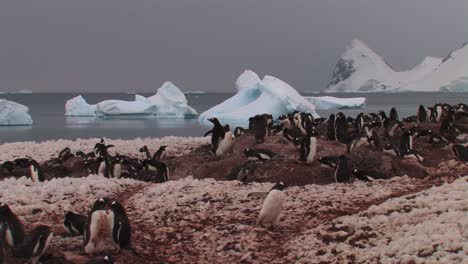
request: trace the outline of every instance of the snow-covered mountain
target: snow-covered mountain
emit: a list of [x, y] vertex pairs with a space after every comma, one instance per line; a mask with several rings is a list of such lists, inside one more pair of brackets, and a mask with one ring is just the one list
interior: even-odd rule
[[360, 40], [354, 39], [350, 43], [338, 62], [333, 72], [332, 80], [324, 91], [327, 92], [386, 92], [409, 91], [468, 91], [468, 45], [465, 44], [462, 48], [451, 53], [447, 58], [443, 59], [439, 58], [427, 57], [418, 65], [412, 69], [407, 71], [396, 71], [383, 60], [383, 59]]

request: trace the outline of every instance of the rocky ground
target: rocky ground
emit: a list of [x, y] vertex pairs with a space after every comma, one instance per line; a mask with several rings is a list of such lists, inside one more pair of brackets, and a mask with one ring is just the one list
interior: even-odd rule
[[[415, 141], [415, 147], [426, 159], [421, 163], [388, 156], [366, 148], [348, 156], [351, 166], [379, 172], [385, 180], [370, 182], [334, 183], [330, 170], [322, 167], [318, 163], [306, 164], [298, 162], [298, 150], [280, 136], [269, 137], [264, 143], [255, 145], [252, 136], [247, 135], [237, 139], [232, 153], [216, 158], [209, 154], [206, 138], [182, 139], [174, 138], [108, 142], [116, 145], [112, 152], [139, 157], [138, 149], [142, 146], [168, 145], [169, 157], [164, 161], [170, 166], [172, 181], [161, 184], [148, 183], [127, 179], [108, 179], [93, 175], [83, 178], [61, 178], [34, 184], [24, 177], [0, 180], [0, 201], [8, 204], [29, 229], [41, 222], [52, 227], [55, 237], [43, 263], [84, 263], [89, 257], [80, 253], [82, 238], [66, 236], [62, 225], [64, 209], [86, 214], [96, 198], [104, 196], [118, 199], [127, 210], [133, 228], [133, 245], [139, 256], [127, 251], [119, 252], [110, 247], [107, 253], [112, 254], [118, 263], [307, 263], [386, 262], [409, 263], [432, 262], [457, 263], [467, 259], [468, 224], [468, 165], [454, 160], [448, 145], [435, 145], [422, 138]], [[97, 139], [86, 140], [4, 144], [0, 148], [0, 158], [4, 160], [27, 156], [43, 161], [55, 156], [65, 147], [91, 150]], [[263, 200], [246, 197], [250, 192], [267, 191], [278, 181], [284, 181], [287, 186], [282, 219], [278, 227], [268, 228], [257, 225], [256, 221]], [[266, 162], [248, 162], [242, 152], [244, 147], [264, 147], [278, 153], [278, 157]], [[318, 157], [345, 153], [346, 145], [319, 138]], [[251, 172], [244, 182], [226, 180], [235, 166], [249, 166]], [[8, 263], [21, 263], [10, 258]]]

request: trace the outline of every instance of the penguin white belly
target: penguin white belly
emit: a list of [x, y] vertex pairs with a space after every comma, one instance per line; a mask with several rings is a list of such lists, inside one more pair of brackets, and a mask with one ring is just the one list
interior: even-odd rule
[[34, 256], [31, 260], [32, 264], [39, 263], [39, 260], [43, 254], [48, 249], [50, 244], [53, 237], [53, 233], [50, 233], [46, 240], [43, 248], [42, 247], [42, 252], [38, 252], [38, 250], [40, 246], [41, 241], [39, 239], [37, 242], [34, 248], [33, 252], [33, 256]]
[[99, 166], [98, 171], [98, 175], [103, 176], [105, 175], [106, 165], [107, 164], [103, 161], [102, 161]]
[[282, 191], [276, 190], [271, 190], [268, 195], [264, 201], [262, 208], [259, 215], [258, 222], [261, 223], [270, 223], [275, 225], [278, 224], [282, 210], [283, 199], [283, 195]]
[[30, 175], [33, 182], [39, 182], [39, 179], [38, 172], [35, 166], [31, 165], [29, 168], [30, 172]]
[[413, 137], [411, 136], [409, 136], [409, 150], [412, 150], [413, 148]]
[[108, 215], [104, 210], [94, 211], [91, 217], [91, 221], [89, 229], [89, 240], [88, 244], [84, 248], [85, 252], [89, 254], [93, 254], [94, 253], [101, 249], [100, 247], [103, 243], [105, 239], [105, 235], [109, 230], [109, 220]]
[[268, 160], [272, 158], [266, 154], [262, 153], [259, 153], [259, 157], [263, 160]]
[[166, 167], [166, 177], [168, 181], [170, 178], [169, 169], [170, 168]]
[[6, 241], [9, 246], [12, 247], [14, 246], [14, 242], [15, 242], [10, 228], [9, 227], [6, 231]]
[[156, 172], [157, 170], [157, 168], [153, 166], [149, 165], [148, 166], [148, 170], [152, 172]]
[[232, 138], [232, 134], [230, 132], [226, 132], [224, 137], [220, 142], [218, 147], [216, 151], [216, 156], [221, 155], [226, 153], [230, 151], [232, 147], [233, 142]]
[[310, 150], [308, 155], [307, 156], [307, 160], [306, 158], [307, 163], [311, 163], [315, 160], [317, 149], [317, 139], [315, 137], [311, 137], [310, 140]]
[[113, 174], [115, 178], [121, 178], [122, 171], [122, 167], [121, 164], [117, 163], [119, 164], [115, 164], [114, 167]]

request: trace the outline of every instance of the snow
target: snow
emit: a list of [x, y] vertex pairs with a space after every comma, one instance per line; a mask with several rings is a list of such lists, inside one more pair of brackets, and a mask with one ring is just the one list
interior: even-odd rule
[[[85, 152], [92, 151], [95, 144], [100, 141], [100, 137], [88, 139], [66, 140], [62, 139], [42, 142], [38, 143], [34, 142], [25, 142], [5, 143], [0, 146], [0, 161], [13, 160], [17, 158], [29, 157], [41, 162], [57, 156], [60, 151], [68, 146], [74, 154], [78, 149]], [[109, 153], [113, 154], [117, 153], [134, 157], [139, 157], [146, 158], [139, 151], [140, 147], [147, 145], [151, 152], [155, 152], [160, 145], [167, 145], [167, 155], [172, 156], [185, 154], [198, 147], [209, 142], [209, 138], [197, 137], [175, 137], [171, 136], [160, 138], [138, 138], [131, 140], [109, 139], [105, 139], [107, 144], [112, 144], [116, 146], [109, 149]]]
[[197, 111], [193, 108], [189, 106], [184, 94], [176, 86], [170, 82], [165, 82], [158, 90], [156, 94], [148, 98], [137, 94], [136, 93], [134, 101], [112, 100], [106, 100], [94, 105], [88, 104], [81, 95], [75, 97], [67, 101], [65, 105], [65, 116], [96, 116], [102, 118], [116, 116], [146, 116], [169, 117], [184, 117], [197, 115]]
[[424, 78], [419, 79], [404, 86], [399, 90], [406, 91], [428, 91], [426, 90], [435, 91], [468, 92], [468, 45], [465, 44], [461, 49], [452, 52], [436, 70]]
[[290, 256], [298, 263], [340, 262], [346, 259], [352, 259], [357, 263], [463, 263], [468, 255], [468, 248], [466, 244], [468, 240], [468, 213], [468, 175], [450, 184], [432, 188], [416, 194], [390, 199], [379, 205], [374, 205], [367, 210], [357, 214], [341, 217], [312, 229], [308, 230], [305, 235], [298, 237], [289, 245]]
[[308, 101], [312, 103], [318, 109], [326, 110], [331, 109], [357, 109], [365, 107], [366, 97], [346, 98], [341, 98], [329, 96], [321, 96], [319, 97], [305, 97]]
[[[359, 40], [353, 39], [341, 57], [334, 70], [332, 80], [324, 92], [394, 92], [407, 89], [402, 88], [409, 84], [426, 78], [432, 75], [442, 62], [441, 58], [426, 57], [421, 63], [411, 70], [405, 71], [396, 71], [390, 66], [377, 54], [365, 44]], [[419, 89], [422, 91], [439, 91], [426, 86]]]
[[3, 99], [0, 99], [0, 126], [4, 126], [27, 125], [32, 125], [33, 122], [31, 117], [28, 112], [29, 108], [21, 104], [11, 101]]
[[65, 105], [65, 115], [68, 116], [96, 116], [95, 112], [96, 110], [96, 105], [92, 105], [88, 104], [84, 98], [80, 95], [77, 96], [67, 101]]
[[266, 76], [262, 79], [253, 71], [247, 70], [239, 76], [236, 82], [237, 93], [232, 97], [208, 110], [201, 114], [199, 118], [202, 122], [212, 117], [217, 117], [220, 121], [229, 122], [247, 122], [248, 118], [258, 114], [262, 114], [267, 113], [272, 114], [274, 118], [282, 114], [286, 114], [296, 110], [299, 111], [312, 113], [315, 117], [319, 117], [315, 110], [315, 106], [303, 97], [292, 87], [283, 81], [272, 76]]

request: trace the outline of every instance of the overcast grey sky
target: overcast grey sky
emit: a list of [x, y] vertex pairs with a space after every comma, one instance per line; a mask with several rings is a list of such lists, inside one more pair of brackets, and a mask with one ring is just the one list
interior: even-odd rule
[[31, 89], [36, 92], [93, 92], [154, 91], [166, 80], [171, 80], [183, 90], [234, 91], [234, 81], [244, 69], [252, 69], [260, 75], [269, 74], [280, 78], [302, 91], [323, 89], [329, 81], [333, 67], [351, 38], [360, 38], [396, 69], [407, 69], [417, 64], [426, 56], [445, 56], [468, 40], [468, 0], [460, 0], [165, 0], [0, 0], [0, 91], [13, 91], [17, 89]]

